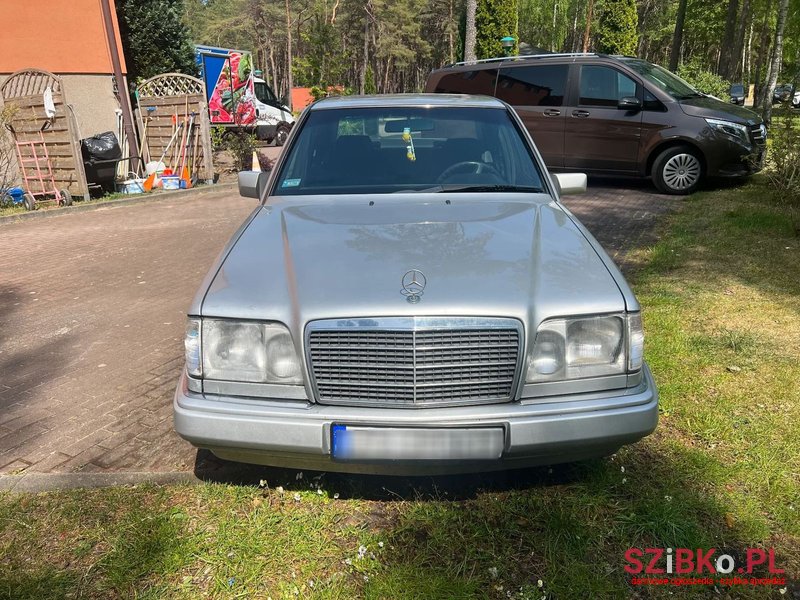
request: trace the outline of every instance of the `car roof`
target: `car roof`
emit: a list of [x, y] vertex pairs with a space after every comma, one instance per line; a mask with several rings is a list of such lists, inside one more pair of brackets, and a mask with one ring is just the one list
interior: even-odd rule
[[419, 107], [468, 107], [505, 108], [505, 103], [493, 97], [476, 95], [431, 93], [427, 94], [420, 93], [418, 94], [397, 94], [358, 96], [338, 96], [326, 98], [316, 102], [309, 107], [310, 110], [320, 110], [350, 108]]

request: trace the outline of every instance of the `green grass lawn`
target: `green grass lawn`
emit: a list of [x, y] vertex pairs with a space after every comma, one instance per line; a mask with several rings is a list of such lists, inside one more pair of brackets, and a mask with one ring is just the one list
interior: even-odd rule
[[800, 597], [800, 588], [738, 587], [734, 589], [634, 587], [623, 567], [628, 547], [716, 548], [741, 559], [747, 547], [774, 547], [778, 564], [794, 582], [800, 572], [800, 239], [789, 213], [775, 203], [760, 177], [751, 184], [693, 195], [665, 228], [660, 243], [633, 255], [639, 266], [633, 283], [644, 310], [648, 358], [661, 392], [661, 421], [655, 434], [609, 459], [487, 476], [428, 478], [416, 481], [312, 474], [270, 470], [264, 487], [206, 483], [195, 486], [142, 487], [0, 496], [0, 598], [387, 598], [549, 598]]

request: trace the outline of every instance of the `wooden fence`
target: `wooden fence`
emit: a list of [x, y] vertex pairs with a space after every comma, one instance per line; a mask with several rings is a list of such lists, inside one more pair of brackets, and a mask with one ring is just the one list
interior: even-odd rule
[[[5, 106], [15, 107], [10, 123], [13, 130], [11, 137], [20, 142], [40, 141], [40, 130], [46, 145], [54, 173], [56, 188], [68, 190], [74, 196], [82, 196], [88, 198], [89, 195], [74, 115], [68, 105], [60, 78], [49, 72], [36, 69], [24, 69], [9, 76], [0, 88], [0, 95]], [[51, 120], [45, 112], [44, 95], [49, 86], [55, 107], [55, 115]], [[22, 146], [22, 158], [31, 158], [31, 146]], [[8, 131], [0, 135], [9, 135]]]

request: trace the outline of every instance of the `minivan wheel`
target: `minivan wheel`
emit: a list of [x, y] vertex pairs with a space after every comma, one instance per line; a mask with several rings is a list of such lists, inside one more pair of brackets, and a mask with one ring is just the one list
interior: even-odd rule
[[702, 178], [702, 165], [700, 159], [694, 151], [684, 146], [668, 148], [657, 156], [653, 164], [652, 176], [655, 186], [663, 193], [677, 195], [683, 195], [690, 194], [696, 190]]

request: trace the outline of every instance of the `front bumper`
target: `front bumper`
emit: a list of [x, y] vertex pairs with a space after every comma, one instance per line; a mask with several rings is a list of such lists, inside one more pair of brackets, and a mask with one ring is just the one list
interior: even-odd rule
[[[240, 398], [202, 395], [188, 390], [185, 373], [181, 378], [174, 398], [174, 423], [177, 433], [197, 447], [206, 448], [223, 459], [282, 467], [336, 471], [408, 475], [486, 471], [572, 461], [611, 454], [623, 445], [637, 441], [653, 431], [658, 421], [658, 396], [649, 368], [645, 367], [640, 386], [622, 390], [548, 398], [504, 404], [438, 408], [410, 409], [327, 406], [301, 401]], [[357, 426], [425, 429], [433, 427], [461, 429], [499, 427], [504, 431], [501, 457], [493, 460], [379, 460], [338, 461], [332, 457], [332, 427], [335, 423]]]

